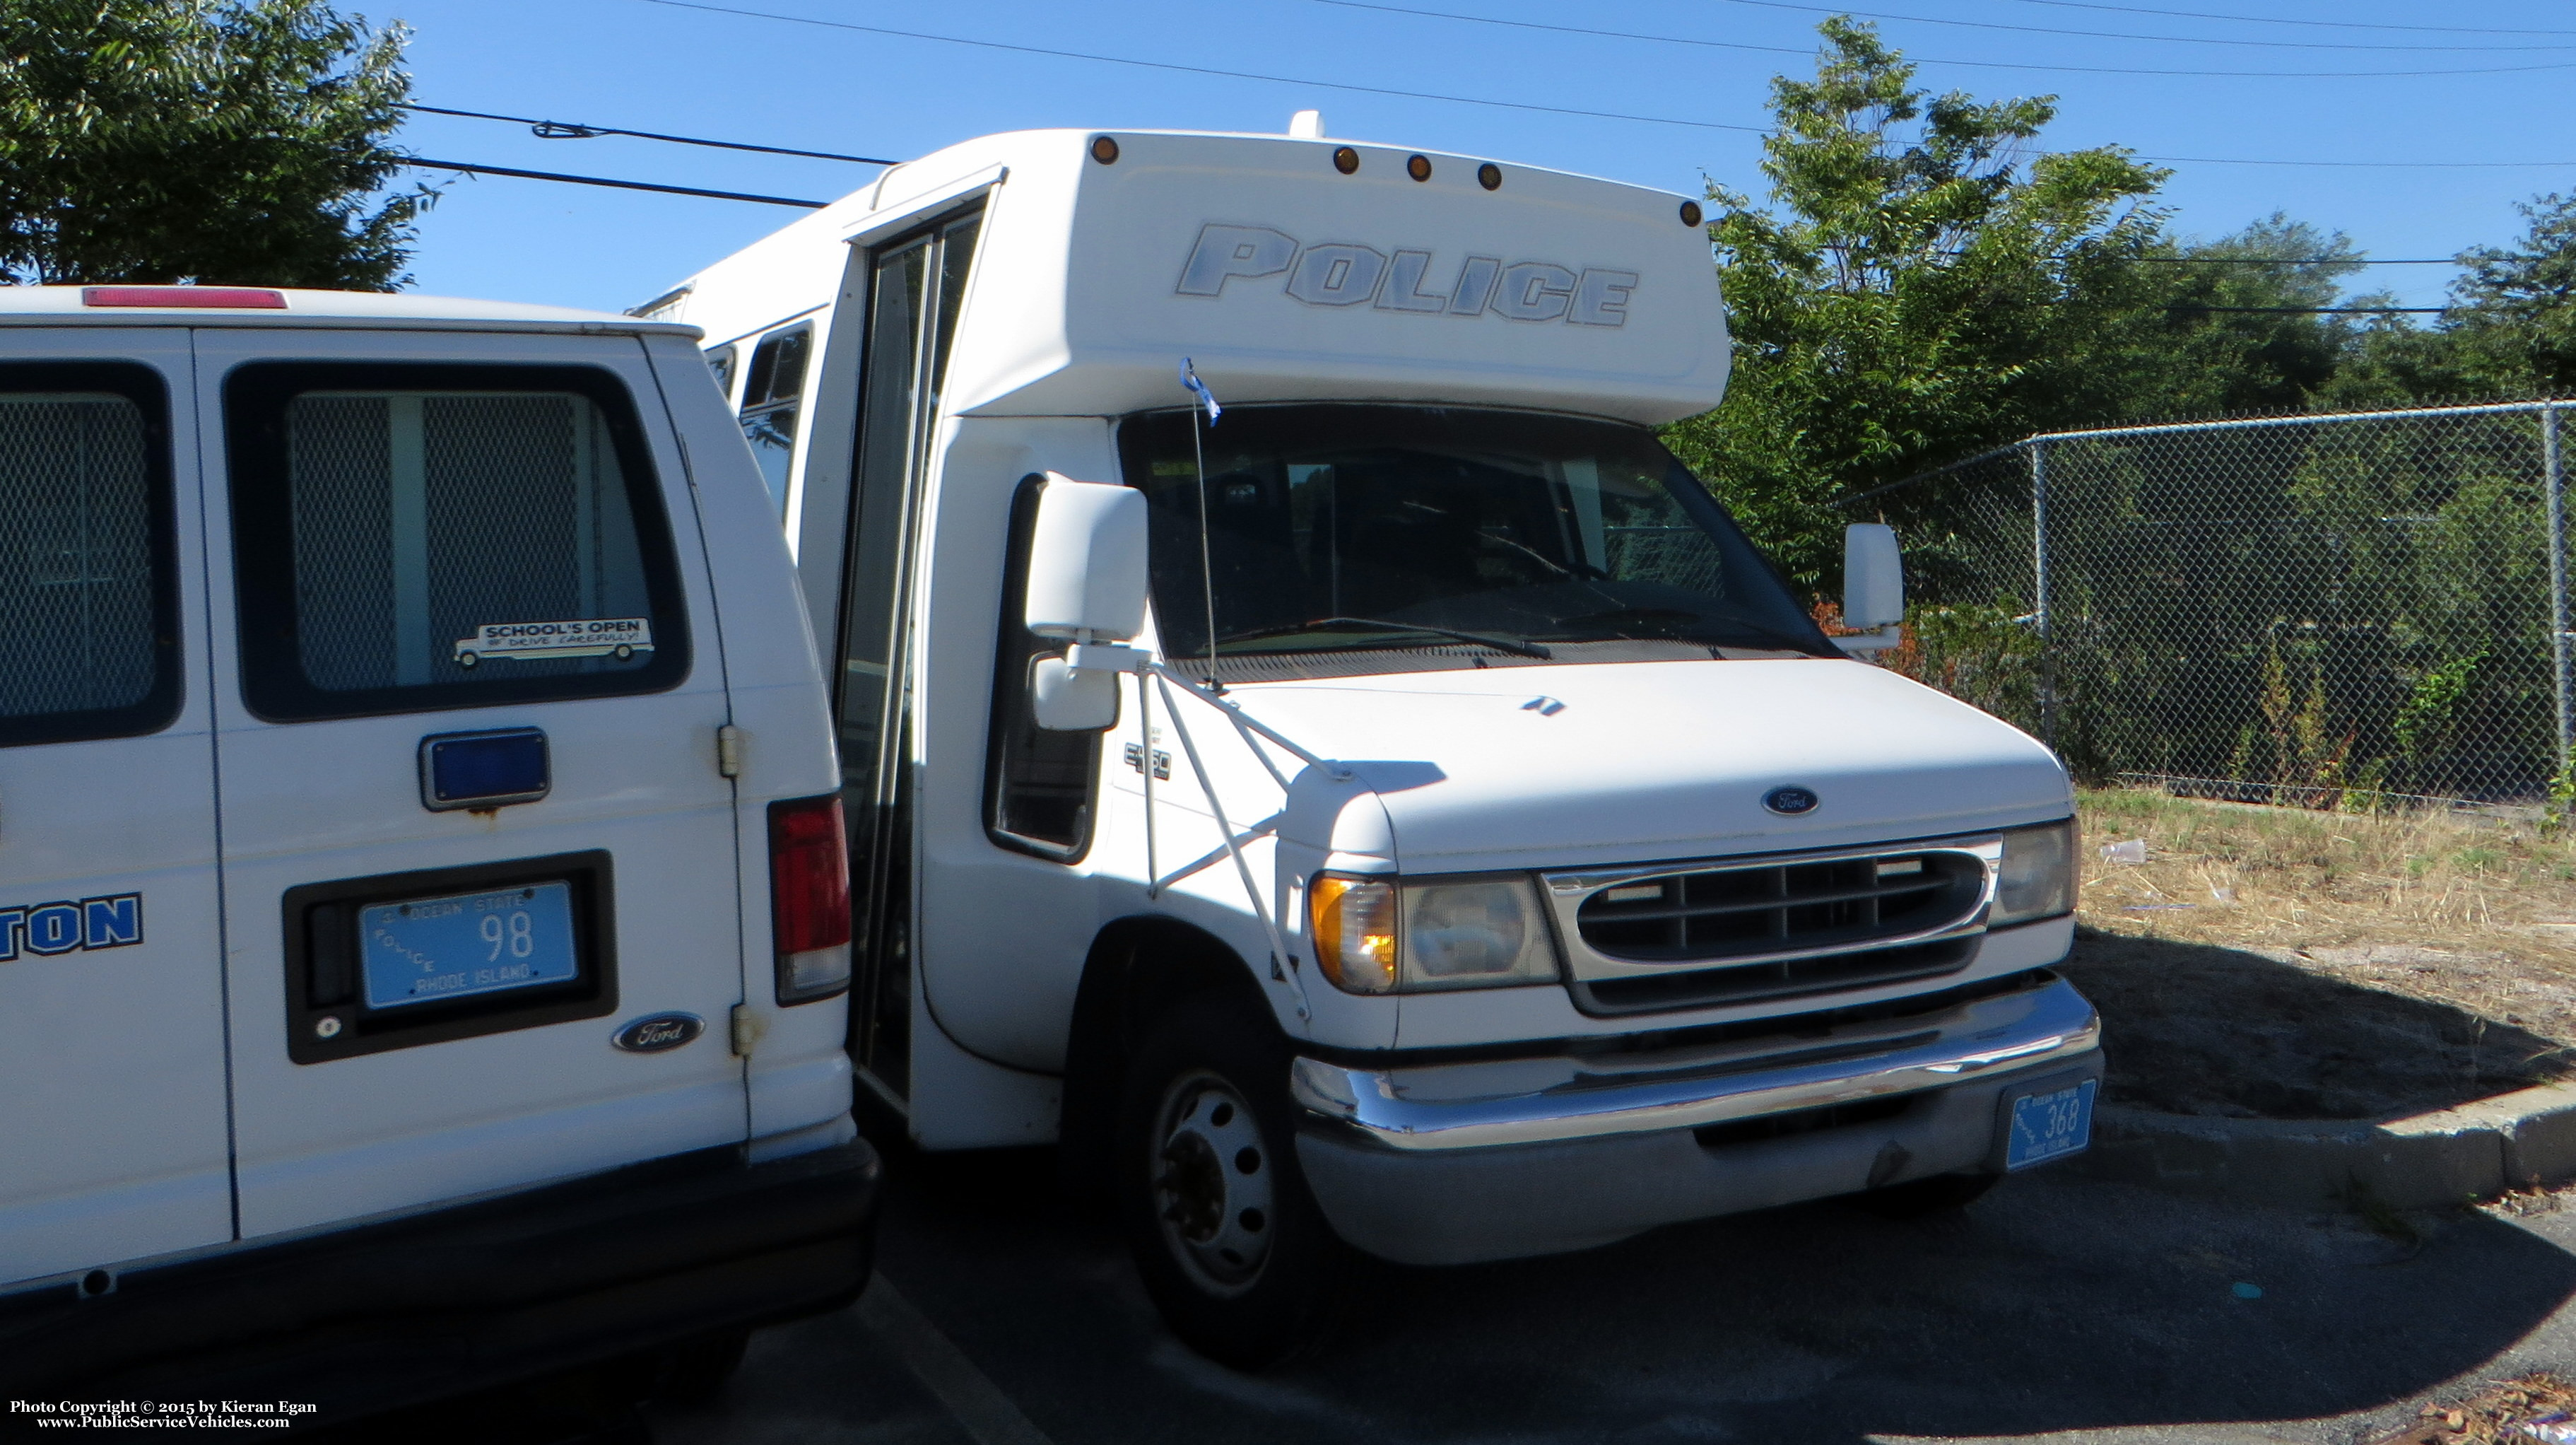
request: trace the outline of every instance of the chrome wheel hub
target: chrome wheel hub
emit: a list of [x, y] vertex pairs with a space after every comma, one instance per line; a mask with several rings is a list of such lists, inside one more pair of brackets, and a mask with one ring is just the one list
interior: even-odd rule
[[1273, 1162], [1252, 1111], [1231, 1084], [1213, 1073], [1195, 1072], [1176, 1080], [1166, 1091], [1159, 1115], [1159, 1138], [1150, 1166], [1154, 1170], [1153, 1197], [1160, 1230], [1174, 1257], [1204, 1290], [1224, 1296], [1243, 1292], [1257, 1280], [1269, 1252], [1274, 1220]]

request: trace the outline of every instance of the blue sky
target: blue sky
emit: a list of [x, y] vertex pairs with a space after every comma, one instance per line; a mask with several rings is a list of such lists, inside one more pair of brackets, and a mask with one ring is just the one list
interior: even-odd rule
[[[1811, 73], [1818, 8], [1772, 0], [1386, 0], [1395, 10], [1316, 0], [862, 3], [857, 0], [707, 0], [712, 4], [949, 37], [1286, 78], [1260, 81], [827, 28], [630, 0], [343, 0], [343, 8], [411, 25], [415, 99], [429, 105], [906, 159], [978, 133], [1047, 126], [1283, 131], [1293, 110], [1320, 107], [1330, 134], [1557, 167], [1697, 194], [1701, 175], [1759, 192], [1758, 141], [1772, 75]], [[2375, 258], [2442, 257], [2519, 233], [2513, 201], [2576, 186], [2576, 146], [2565, 101], [2576, 81], [2576, 7], [2525, 0], [2461, 7], [2416, 0], [2139, 0], [2127, 5], [2052, 0], [1875, 0], [1884, 36], [1923, 64], [1922, 83], [1988, 98], [2055, 93], [2061, 113], [2043, 140], [2052, 149], [2116, 143], [2169, 162], [2176, 230], [2213, 238], [2277, 210], [2349, 236]], [[621, 309], [796, 217], [788, 209], [489, 177], [455, 179], [423, 223], [412, 270], [422, 291]], [[610, 138], [545, 141], [507, 124], [419, 115], [401, 138], [419, 156], [821, 199], [855, 190], [875, 173], [864, 167]], [[2411, 304], [2438, 303], [2449, 267], [2391, 265], [2362, 280]], [[1689, 124], [1579, 116], [1333, 88], [1321, 82], [1652, 117]], [[1583, 27], [1667, 38], [1640, 40], [1527, 27]], [[2296, 72], [2291, 75], [2130, 74], [2115, 71]], [[2371, 163], [2333, 166], [2219, 163], [2227, 160]], [[2475, 25], [2495, 34], [2407, 29]]]

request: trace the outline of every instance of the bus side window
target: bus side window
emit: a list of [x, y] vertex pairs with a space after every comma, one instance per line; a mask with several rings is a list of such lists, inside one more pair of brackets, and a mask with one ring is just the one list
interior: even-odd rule
[[1063, 656], [1065, 643], [1030, 634], [1023, 621], [1029, 555], [1042, 479], [1034, 475], [1023, 479], [1012, 502], [989, 741], [986, 817], [988, 835], [1000, 846], [1067, 863], [1083, 856], [1091, 837], [1102, 733], [1045, 731], [1036, 727], [1029, 698], [1030, 677], [1039, 658]]
[[748, 367], [740, 413], [741, 423], [781, 518], [785, 516], [790, 468], [796, 439], [801, 394], [810, 348], [811, 327], [802, 324], [767, 336], [757, 344]]

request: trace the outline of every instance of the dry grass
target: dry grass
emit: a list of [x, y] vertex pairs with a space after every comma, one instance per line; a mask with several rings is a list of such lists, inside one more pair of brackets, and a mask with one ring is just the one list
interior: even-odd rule
[[2418, 1423], [2372, 1443], [2376, 1445], [2501, 1445], [2538, 1438], [2517, 1428], [2522, 1422], [2552, 1418], [2576, 1408], [2576, 1389], [2558, 1376], [2538, 1374], [2493, 1384], [2457, 1404], [2423, 1406]]
[[[2079, 919], [2102, 933], [2245, 949], [2339, 980], [2444, 1003], [2564, 1044], [2576, 1044], [2576, 836], [2529, 821], [2441, 811], [2356, 816], [2187, 800], [2143, 789], [2085, 791], [2079, 801], [2087, 853]], [[2133, 840], [2146, 843], [2147, 862], [2105, 862], [2104, 845]]]
[[[2079, 804], [2089, 851], [2083, 899], [2086, 922], [2105, 928], [2206, 941], [2301, 946], [2408, 943], [2450, 947], [2474, 936], [2494, 946], [2543, 949], [2576, 964], [2576, 835], [2526, 822], [2445, 811], [2357, 815], [2186, 800], [2144, 789], [2086, 791]], [[2102, 862], [2101, 846], [2130, 838], [2147, 842], [2150, 860], [2142, 866]]]

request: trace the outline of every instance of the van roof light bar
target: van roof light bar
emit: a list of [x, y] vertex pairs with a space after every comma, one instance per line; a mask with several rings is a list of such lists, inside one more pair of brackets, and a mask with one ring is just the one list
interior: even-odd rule
[[87, 307], [120, 308], [270, 309], [288, 309], [285, 294], [276, 289], [183, 285], [179, 286], [94, 286], [82, 288], [82, 304]]

